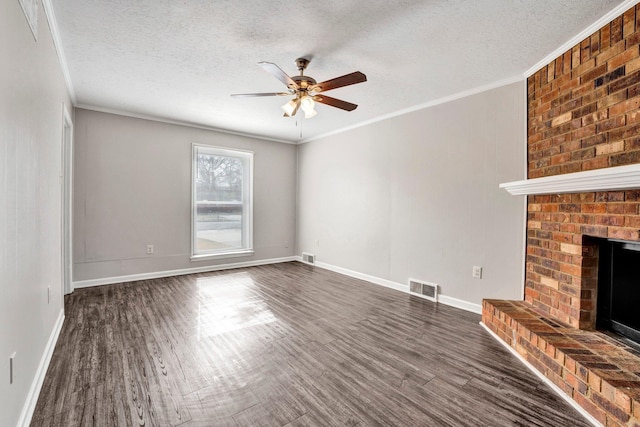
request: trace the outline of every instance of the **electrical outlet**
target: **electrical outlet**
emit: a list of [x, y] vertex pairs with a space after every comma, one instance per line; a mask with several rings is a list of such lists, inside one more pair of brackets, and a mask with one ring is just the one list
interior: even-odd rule
[[320, 247], [320, 242], [318, 239], [316, 242], [316, 246], [319, 247]]
[[14, 361], [16, 354], [16, 352], [15, 352], [10, 356], [9, 365], [9, 384], [13, 384], [14, 376], [13, 372], [14, 370]]
[[473, 278], [480, 279], [482, 278], [482, 267], [478, 266], [473, 266], [472, 275]]
[[284, 243], [284, 248], [288, 248], [289, 247], [289, 243], [290, 242], [286, 241]]
[[147, 247], [146, 253], [149, 254], [153, 254], [154, 252], [154, 245], [150, 244], [148, 244]]
[[47, 289], [47, 301], [49, 305], [50, 302], [50, 286], [48, 286]]

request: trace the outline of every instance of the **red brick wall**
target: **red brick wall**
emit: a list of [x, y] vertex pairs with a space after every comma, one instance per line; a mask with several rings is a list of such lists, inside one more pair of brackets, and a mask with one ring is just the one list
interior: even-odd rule
[[[528, 179], [616, 166], [640, 162], [640, 5], [636, 5], [528, 78]], [[627, 191], [533, 196], [529, 198], [528, 209], [525, 299], [540, 311], [572, 326], [589, 329], [594, 327], [597, 251], [586, 235], [631, 240], [640, 240], [640, 191]]]

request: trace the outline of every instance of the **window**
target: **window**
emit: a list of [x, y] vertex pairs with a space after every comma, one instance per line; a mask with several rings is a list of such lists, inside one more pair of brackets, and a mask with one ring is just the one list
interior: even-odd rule
[[253, 153], [193, 144], [192, 194], [192, 258], [210, 258], [253, 254], [252, 243], [252, 195]]

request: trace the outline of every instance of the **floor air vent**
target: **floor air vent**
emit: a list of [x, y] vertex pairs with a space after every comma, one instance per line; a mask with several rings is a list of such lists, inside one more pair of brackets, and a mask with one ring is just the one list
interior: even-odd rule
[[409, 285], [410, 293], [415, 294], [432, 301], [437, 302], [437, 295], [438, 285], [433, 283], [426, 282], [413, 279], [409, 279]]
[[315, 264], [315, 255], [308, 253], [303, 252], [302, 254], [302, 258], [303, 262], [310, 264]]

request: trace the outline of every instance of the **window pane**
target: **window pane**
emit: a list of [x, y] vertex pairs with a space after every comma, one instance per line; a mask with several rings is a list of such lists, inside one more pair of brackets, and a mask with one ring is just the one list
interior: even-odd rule
[[242, 206], [235, 206], [212, 204], [198, 204], [197, 223], [197, 230], [196, 251], [200, 252], [221, 251], [225, 249], [237, 249], [242, 247]]
[[251, 154], [238, 152], [210, 147], [200, 147], [194, 146], [195, 154], [194, 163], [194, 194], [195, 198], [194, 239], [194, 254], [209, 254], [222, 253], [250, 248], [251, 237], [246, 235], [251, 229], [247, 224], [251, 217], [249, 204], [250, 164]]

